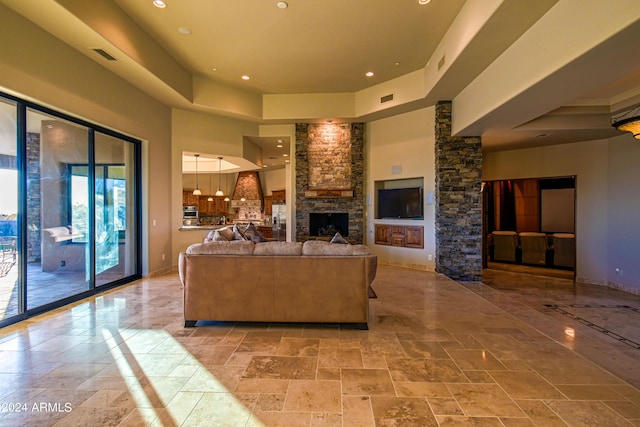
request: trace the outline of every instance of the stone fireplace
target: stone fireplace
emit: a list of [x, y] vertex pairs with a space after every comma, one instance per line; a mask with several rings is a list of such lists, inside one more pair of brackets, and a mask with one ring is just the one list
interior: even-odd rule
[[364, 123], [324, 124], [300, 124], [296, 125], [296, 228], [295, 233], [297, 242], [322, 237], [332, 237], [338, 230], [345, 239], [354, 244], [364, 243]]

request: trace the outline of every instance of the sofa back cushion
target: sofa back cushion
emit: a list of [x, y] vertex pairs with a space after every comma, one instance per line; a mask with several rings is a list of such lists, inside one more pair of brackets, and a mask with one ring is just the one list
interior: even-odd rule
[[253, 255], [254, 247], [255, 246], [253, 242], [247, 241], [233, 240], [235, 241], [222, 241], [203, 243], [197, 243], [189, 246], [186, 251], [187, 254], [225, 255]]
[[302, 255], [313, 256], [357, 256], [370, 255], [371, 253], [367, 246], [359, 244], [354, 245], [346, 244], [337, 244], [316, 240], [309, 240], [304, 242], [302, 250]]
[[254, 256], [298, 256], [302, 255], [302, 250], [303, 244], [300, 242], [262, 242], [260, 243], [256, 243], [253, 251]]

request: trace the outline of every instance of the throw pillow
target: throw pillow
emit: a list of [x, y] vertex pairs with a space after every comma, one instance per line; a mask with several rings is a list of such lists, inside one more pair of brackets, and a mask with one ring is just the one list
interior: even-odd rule
[[267, 242], [266, 238], [262, 235], [252, 223], [251, 222], [243, 232], [244, 235], [246, 239], [253, 241], [254, 243]]
[[233, 241], [233, 238], [232, 240], [228, 240], [227, 234], [226, 236], [224, 232], [221, 233], [221, 232], [217, 230], [214, 232], [213, 241], [217, 242], [228, 241]]
[[333, 237], [330, 242], [330, 243], [345, 244], [350, 244], [348, 241], [343, 238], [340, 232], [337, 232]]
[[214, 239], [215, 233], [218, 230], [213, 230], [208, 233], [207, 237], [204, 238], [203, 243], [207, 243], [215, 241], [212, 239]]
[[234, 240], [249, 240], [245, 237], [244, 233], [237, 224], [234, 224], [232, 229], [234, 236]]
[[229, 241], [236, 240], [234, 234], [234, 230], [229, 226], [227, 227], [223, 227], [219, 229], [215, 230], [219, 235], [227, 241]]

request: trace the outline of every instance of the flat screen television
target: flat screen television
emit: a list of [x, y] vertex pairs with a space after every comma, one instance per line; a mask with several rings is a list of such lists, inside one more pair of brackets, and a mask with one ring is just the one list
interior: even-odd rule
[[398, 218], [423, 219], [423, 191], [419, 186], [414, 188], [382, 189], [378, 189], [378, 213], [377, 218]]

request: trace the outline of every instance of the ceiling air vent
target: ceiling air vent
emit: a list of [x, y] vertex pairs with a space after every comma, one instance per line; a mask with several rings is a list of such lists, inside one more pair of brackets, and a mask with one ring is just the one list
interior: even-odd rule
[[393, 93], [381, 97], [380, 99], [380, 103], [385, 103], [393, 100], [394, 99], [394, 95]]
[[116, 58], [114, 57], [103, 49], [99, 48], [93, 48], [92, 50], [100, 55], [104, 58], [110, 61], [116, 61]]

